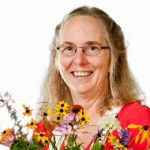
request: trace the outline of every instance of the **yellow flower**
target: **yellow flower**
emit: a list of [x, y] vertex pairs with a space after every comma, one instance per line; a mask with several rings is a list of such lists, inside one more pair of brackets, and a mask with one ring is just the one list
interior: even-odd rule
[[49, 116], [51, 114], [52, 110], [50, 107], [47, 111], [48, 112], [44, 112], [43, 115], [45, 117]]
[[27, 127], [31, 129], [33, 129], [37, 128], [36, 121], [32, 119], [31, 122], [26, 124], [26, 128]]
[[59, 123], [63, 118], [63, 116], [59, 113], [57, 114], [55, 114], [54, 118], [54, 122]]
[[49, 141], [48, 137], [45, 136], [45, 132], [35, 132], [34, 134], [36, 138], [37, 142], [44, 144], [47, 144]]
[[65, 110], [61, 108], [56, 110], [56, 115], [65, 116], [67, 114]]
[[119, 144], [119, 139], [117, 137], [112, 134], [111, 133], [108, 137], [108, 141], [114, 148], [123, 150], [127, 150], [127, 148], [123, 145], [120, 143]]
[[[150, 146], [150, 133], [149, 126], [145, 125], [139, 125], [133, 124], [129, 124], [128, 127], [130, 129], [139, 129], [139, 131], [137, 135], [135, 137], [135, 143], [136, 143], [140, 140], [141, 145], [146, 139], [147, 141], [147, 146]], [[141, 136], [141, 140], [140, 138]]]
[[13, 129], [7, 129], [3, 131], [0, 136], [0, 141], [2, 141], [6, 139], [8, 137], [6, 136], [13, 135]]
[[31, 116], [32, 115], [32, 111], [27, 105], [26, 107], [23, 103], [24, 112], [23, 113], [24, 116]]
[[82, 126], [83, 126], [88, 122], [90, 121], [90, 118], [87, 112], [84, 112], [81, 108], [80, 111], [78, 113], [79, 124]]
[[60, 108], [66, 111], [68, 110], [69, 106], [67, 102], [63, 101], [59, 101], [58, 105], [56, 106], [56, 110], [57, 108], [60, 109]]
[[108, 141], [111, 145], [115, 145], [113, 144], [117, 142], [118, 144], [119, 140], [116, 138], [117, 137], [112, 134], [110, 134], [108, 138]]

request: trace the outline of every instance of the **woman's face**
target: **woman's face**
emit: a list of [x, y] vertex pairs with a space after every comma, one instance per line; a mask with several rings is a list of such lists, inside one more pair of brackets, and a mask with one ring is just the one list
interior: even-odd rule
[[80, 16], [74, 16], [70, 18], [65, 22], [60, 31], [60, 43], [58, 44], [62, 45], [67, 43], [77, 45], [75, 46], [79, 47], [76, 52], [73, 56], [63, 56], [61, 52], [58, 55], [58, 63], [57, 65], [61, 75], [64, 80], [70, 89], [71, 93], [84, 94], [91, 93], [100, 90], [101, 88], [105, 88], [106, 85], [108, 80], [108, 73], [109, 69], [110, 57], [109, 49], [102, 50], [101, 54], [99, 55], [90, 56], [85, 54], [81, 47], [87, 44], [88, 43], [99, 43], [103, 46], [108, 46], [108, 45], [105, 38], [107, 33], [106, 32], [104, 26], [101, 22], [94, 18], [90, 16], [78, 15]]

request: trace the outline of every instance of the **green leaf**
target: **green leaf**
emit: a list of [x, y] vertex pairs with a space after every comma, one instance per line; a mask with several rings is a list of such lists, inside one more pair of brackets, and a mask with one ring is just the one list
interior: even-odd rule
[[80, 146], [81, 148], [81, 145], [78, 145], [74, 147], [73, 146], [72, 150], [81, 150]]
[[69, 147], [73, 147], [76, 141], [77, 136], [73, 135], [71, 135], [68, 137], [67, 144]]
[[81, 150], [81, 145], [84, 143], [78, 144], [77, 145], [76, 140], [77, 136], [75, 135], [70, 136], [68, 137], [67, 146], [66, 145], [65, 150]]
[[28, 150], [36, 150], [42, 148], [43, 148], [43, 144], [39, 143], [36, 143], [34, 142], [28, 145]]
[[16, 141], [15, 141], [11, 147], [10, 150], [27, 150], [27, 148], [29, 144], [29, 142], [20, 140]]
[[30, 143], [27, 141], [21, 140], [17, 140], [19, 141], [15, 141], [11, 147], [10, 150], [37, 150], [43, 147], [43, 144], [34, 142]]
[[91, 150], [104, 150], [104, 145], [97, 140], [96, 140], [93, 145]]

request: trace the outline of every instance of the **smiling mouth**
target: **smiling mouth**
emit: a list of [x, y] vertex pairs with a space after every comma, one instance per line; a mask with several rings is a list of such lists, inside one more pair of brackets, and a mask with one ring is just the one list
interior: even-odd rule
[[71, 74], [75, 77], [85, 77], [89, 76], [94, 72], [90, 71], [72, 71]]

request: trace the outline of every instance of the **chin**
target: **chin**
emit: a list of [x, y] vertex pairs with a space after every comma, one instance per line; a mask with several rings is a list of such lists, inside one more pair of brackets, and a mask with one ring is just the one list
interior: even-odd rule
[[80, 94], [85, 94], [90, 92], [91, 90], [91, 88], [86, 87], [88, 86], [83, 86], [81, 87], [75, 87], [74, 86], [73, 91]]

